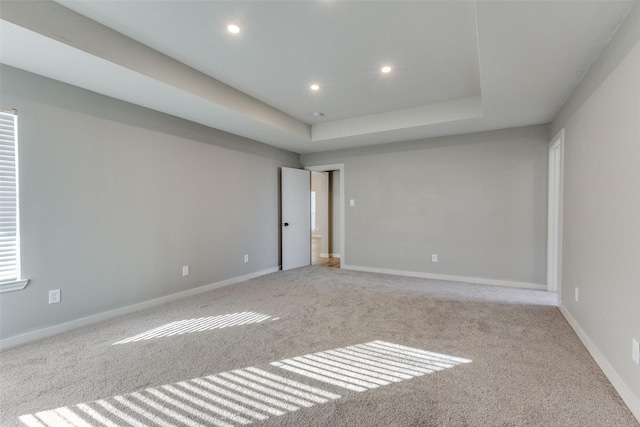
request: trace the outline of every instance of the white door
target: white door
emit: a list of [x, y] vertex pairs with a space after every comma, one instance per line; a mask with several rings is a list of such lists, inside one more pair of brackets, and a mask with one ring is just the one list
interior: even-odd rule
[[282, 270], [286, 270], [309, 265], [311, 261], [310, 186], [310, 171], [288, 168], [282, 168], [281, 180], [282, 246]]

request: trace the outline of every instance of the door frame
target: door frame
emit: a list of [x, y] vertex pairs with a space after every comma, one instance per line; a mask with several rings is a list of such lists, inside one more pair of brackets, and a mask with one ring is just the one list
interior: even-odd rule
[[564, 161], [564, 129], [561, 129], [558, 133], [549, 143], [549, 176], [548, 199], [548, 231], [547, 254], [547, 290], [550, 292], [556, 292], [560, 295], [561, 290], [562, 254], [562, 220]]
[[340, 268], [347, 264], [346, 259], [345, 230], [345, 172], [344, 174], [345, 168], [343, 163], [338, 164], [317, 165], [305, 167], [306, 170], [318, 172], [323, 172], [340, 171], [340, 192], [339, 211], [340, 223], [339, 232], [340, 254]]

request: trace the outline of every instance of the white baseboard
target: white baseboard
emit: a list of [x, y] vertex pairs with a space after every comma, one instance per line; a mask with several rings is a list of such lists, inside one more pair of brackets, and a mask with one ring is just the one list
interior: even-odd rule
[[637, 420], [640, 422], [640, 396], [635, 396], [620, 377], [615, 370], [609, 363], [605, 357], [581, 327], [577, 320], [571, 314], [564, 305], [559, 304], [559, 308], [561, 312], [578, 336], [593, 358], [604, 373]]
[[461, 276], [456, 276], [407, 271], [388, 269], [377, 268], [348, 265], [343, 265], [341, 269], [368, 272], [413, 277], [439, 280], [488, 285], [521, 288], [547, 291], [547, 287], [546, 285], [523, 282], [509, 281]]
[[261, 276], [279, 271], [280, 267], [274, 267], [268, 269], [228, 279], [218, 282], [183, 291], [116, 309], [104, 312], [48, 327], [32, 331], [22, 334], [0, 340], [0, 350], [5, 349], [50, 336], [76, 328], [130, 313], [155, 306], [212, 290], [248, 280]]

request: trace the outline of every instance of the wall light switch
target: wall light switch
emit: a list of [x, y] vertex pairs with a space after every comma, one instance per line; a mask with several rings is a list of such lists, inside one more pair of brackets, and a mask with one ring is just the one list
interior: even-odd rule
[[249, 256], [250, 255], [246, 254], [244, 256], [244, 263], [250, 262], [249, 261]]
[[575, 301], [579, 301], [579, 291], [577, 287], [575, 287]]
[[182, 274], [183, 276], [187, 276], [191, 273], [190, 272], [189, 266], [183, 266], [182, 269]]
[[640, 344], [636, 339], [632, 339], [632, 358], [635, 362], [635, 363], [640, 365]]
[[354, 199], [350, 199], [350, 202], [349, 203], [351, 207], [355, 206], [355, 201]]
[[432, 254], [432, 262], [438, 262], [438, 255], [436, 254]]

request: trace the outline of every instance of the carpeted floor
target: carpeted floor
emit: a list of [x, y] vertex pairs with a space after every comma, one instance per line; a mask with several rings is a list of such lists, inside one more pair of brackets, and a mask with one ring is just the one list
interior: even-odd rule
[[112, 425], [238, 426], [248, 424], [264, 426], [633, 426], [639, 425], [555, 306], [554, 295], [543, 292], [352, 272], [314, 266], [270, 275], [96, 324], [2, 352], [0, 370], [1, 426]]

